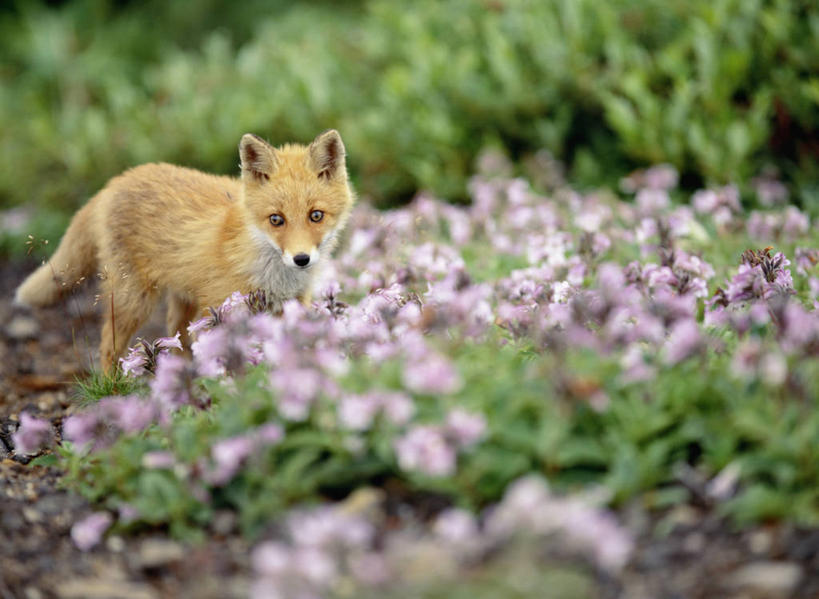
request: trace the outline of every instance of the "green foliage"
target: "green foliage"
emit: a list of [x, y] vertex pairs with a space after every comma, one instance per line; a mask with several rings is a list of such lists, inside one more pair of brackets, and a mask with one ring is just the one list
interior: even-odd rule
[[[439, 422], [450, 407], [459, 406], [485, 415], [489, 425], [488, 438], [460, 456], [457, 472], [451, 477], [438, 478], [398, 469], [392, 446], [402, 429], [380, 418], [369, 430], [357, 434], [339, 426], [333, 402], [321, 403], [303, 423], [278, 418], [275, 396], [264, 382], [266, 369], [256, 369], [232, 382], [208, 382], [206, 386], [214, 404], [208, 412], [187, 408], [175, 414], [169, 427], [153, 426], [141, 434], [121, 437], [112, 447], [87, 454], [64, 449], [68, 483], [89, 498], [113, 509], [125, 503], [150, 516], [148, 524], [169, 524], [172, 533], [187, 538], [219, 508], [236, 509], [243, 531], [252, 536], [289, 505], [345, 495], [359, 486], [391, 479], [410, 491], [444, 493], [457, 505], [477, 509], [498, 500], [510, 482], [529, 472], [545, 473], [556, 488], [569, 492], [590, 483], [604, 483], [615, 504], [642, 495], [647, 506], [660, 507], [689, 499], [686, 488], [676, 475], [678, 465], [688, 462], [712, 477], [733, 462], [740, 468], [740, 495], [719, 507], [739, 523], [778, 518], [814, 526], [819, 519], [819, 454], [815, 441], [819, 432], [819, 415], [809, 401], [763, 385], [723, 376], [730, 368], [730, 352], [712, 352], [663, 370], [651, 382], [627, 384], [621, 381], [617, 360], [579, 349], [567, 352], [565, 359], [545, 354], [533, 357], [522, 347], [510, 343], [499, 350], [493, 342], [483, 344], [459, 343], [446, 348], [464, 378], [464, 389], [450, 397], [416, 397], [419, 421]], [[246, 434], [270, 420], [280, 420], [286, 431], [283, 441], [254, 452], [238, 474], [225, 485], [209, 487], [210, 501], [202, 501], [204, 486], [193, 474], [211, 465], [211, 449], [219, 441]], [[343, 384], [351, 391], [395, 386], [398, 364], [378, 368], [357, 359]], [[789, 364], [793, 381], [807, 398], [819, 395], [815, 363]], [[146, 468], [146, 453], [169, 450], [176, 464], [171, 468]], [[590, 395], [607, 401], [604, 410], [594, 409]]]
[[483, 145], [501, 143], [519, 154], [545, 147], [570, 164], [574, 179], [594, 183], [612, 180], [637, 163], [671, 162], [691, 181], [745, 180], [773, 163], [798, 187], [797, 199], [815, 211], [817, 198], [815, 148], [819, 119], [819, 17], [806, 0], [593, 1], [577, 0], [444, 1], [340, 3], [229, 3], [216, 0], [180, 8], [160, 1], [114, 9], [109, 2], [86, 0], [51, 8], [27, 4], [0, 15], [4, 60], [0, 73], [0, 205], [34, 203], [40, 211], [74, 209], [122, 169], [142, 162], [163, 160], [228, 173], [235, 172], [237, 139], [246, 131], [256, 131], [275, 142], [308, 141], [322, 128], [337, 127], [343, 134], [359, 189], [383, 205], [393, 204], [424, 187], [453, 199], [465, 196], [464, 183], [476, 153]]
[[94, 369], [86, 378], [77, 378], [75, 390], [77, 397], [82, 404], [89, 404], [105, 397], [116, 395], [127, 395], [144, 388], [144, 384], [136, 379], [124, 375], [118, 368], [112, 375]]

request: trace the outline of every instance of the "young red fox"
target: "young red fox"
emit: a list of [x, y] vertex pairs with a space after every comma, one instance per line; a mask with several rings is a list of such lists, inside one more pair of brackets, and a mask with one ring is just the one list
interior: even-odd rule
[[240, 141], [241, 179], [218, 176], [167, 164], [145, 164], [115, 177], [74, 216], [53, 257], [18, 286], [15, 302], [33, 307], [52, 304], [80, 280], [99, 274], [105, 315], [100, 344], [101, 367], [109, 372], [164, 293], [168, 301], [167, 322], [169, 335], [179, 331], [187, 347], [187, 324], [207, 307], [220, 304], [231, 292], [264, 289], [275, 303], [295, 297], [308, 304], [313, 277], [322, 261], [327, 259], [355, 201], [346, 172], [344, 145], [338, 132], [332, 129], [319, 135], [309, 146], [287, 145], [276, 149], [255, 135], [245, 134]]

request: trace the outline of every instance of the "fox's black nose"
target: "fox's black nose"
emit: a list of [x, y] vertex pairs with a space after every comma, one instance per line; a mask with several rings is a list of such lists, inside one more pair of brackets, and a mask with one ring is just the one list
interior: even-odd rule
[[300, 267], [305, 267], [309, 264], [310, 260], [310, 255], [303, 253], [301, 253], [294, 256], [293, 260], [296, 265]]

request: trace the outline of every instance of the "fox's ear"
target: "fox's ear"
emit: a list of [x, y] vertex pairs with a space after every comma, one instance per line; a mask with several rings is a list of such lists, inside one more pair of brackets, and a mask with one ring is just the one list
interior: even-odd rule
[[317, 173], [319, 178], [330, 180], [340, 175], [346, 174], [345, 163], [346, 151], [340, 135], [336, 130], [330, 129], [318, 135], [309, 147], [309, 151], [310, 161], [313, 168]]
[[276, 167], [276, 160], [274, 149], [265, 141], [261, 138], [253, 134], [248, 133], [242, 137], [239, 146], [243, 179], [247, 180], [264, 181], [268, 180], [273, 173]]

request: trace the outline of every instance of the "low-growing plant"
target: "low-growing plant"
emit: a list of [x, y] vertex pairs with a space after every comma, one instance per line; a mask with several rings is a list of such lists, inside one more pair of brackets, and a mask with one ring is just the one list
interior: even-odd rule
[[[363, 487], [388, 489], [410, 503], [428, 495], [477, 513], [500, 501], [515, 482], [532, 475], [546, 477], [555, 493], [568, 495], [596, 487], [611, 506], [636, 499], [653, 509], [688, 500], [711, 505], [739, 524], [776, 518], [803, 524], [817, 523], [819, 355], [817, 249], [810, 246], [811, 222], [794, 208], [767, 212], [768, 227], [759, 238], [753, 214], [746, 221], [728, 188], [698, 191], [690, 207], [670, 204], [669, 189], [676, 181], [665, 168], [643, 174], [633, 205], [606, 195], [581, 195], [564, 188], [548, 198], [535, 193], [525, 180], [475, 177], [471, 207], [457, 207], [423, 196], [407, 207], [379, 214], [361, 206], [353, 216], [350, 235], [311, 310], [289, 302], [280, 316], [268, 314], [263, 293], [234, 297], [193, 325], [193, 361], [163, 350], [175, 341], [140, 342], [123, 363], [139, 385], [124, 396], [107, 397], [65, 421], [62, 452], [67, 484], [119, 517], [117, 527], [168, 525], [175, 536], [196, 537], [217, 510], [233, 510], [244, 533], [254, 537], [293, 506], [347, 497]], [[503, 263], [520, 266], [504, 273]]]

